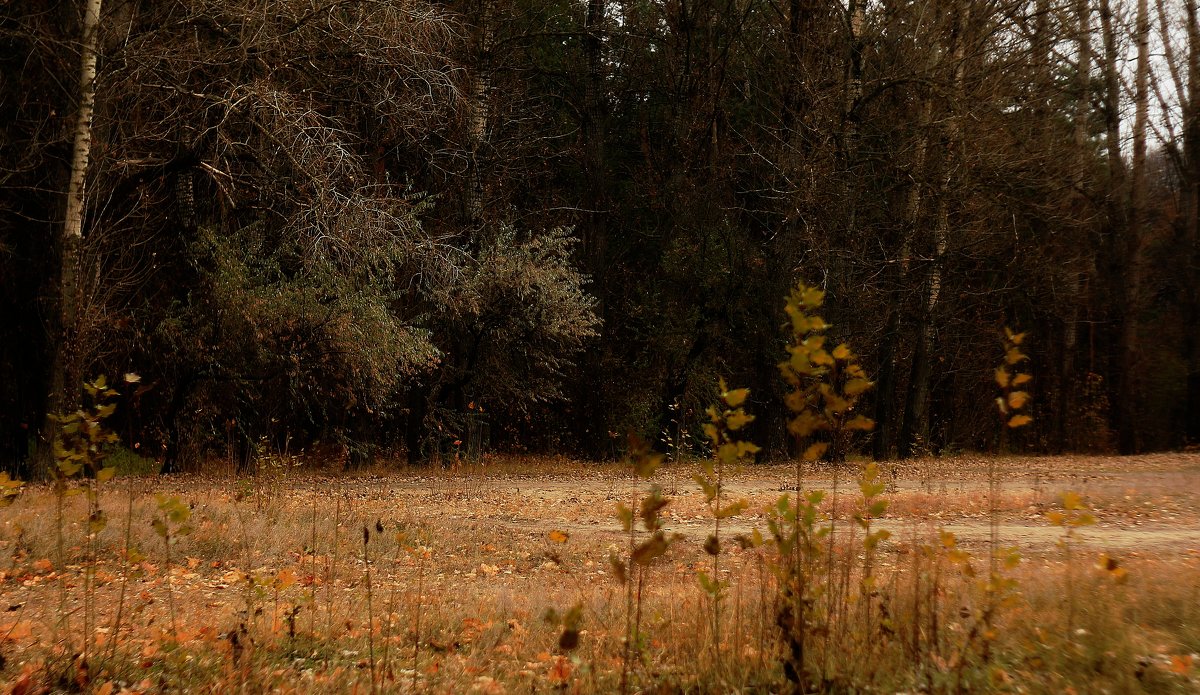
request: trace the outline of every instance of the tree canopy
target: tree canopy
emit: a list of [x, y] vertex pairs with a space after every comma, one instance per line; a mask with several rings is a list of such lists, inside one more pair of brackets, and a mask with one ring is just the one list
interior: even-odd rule
[[[334, 442], [358, 463], [383, 446], [422, 460], [465, 436], [470, 418], [487, 419], [495, 446], [611, 456], [626, 431], [693, 442], [720, 376], [755, 393], [753, 437], [775, 455], [787, 453], [785, 390], [775, 367], [787, 341], [780, 307], [799, 278], [823, 287], [834, 340], [852, 339], [876, 385], [860, 405], [878, 424], [862, 445], [880, 458], [993, 445], [991, 366], [1008, 324], [1030, 329], [1035, 422], [1014, 445], [1039, 450], [1155, 450], [1200, 442], [1200, 358], [1196, 331], [1200, 138], [1195, 100], [1200, 44], [1194, 0], [1119, 5], [1110, 0], [901, 3], [716, 0], [637, 2], [210, 0], [190, 3], [110, 2], [100, 12], [79, 259], [66, 252], [60, 233], [81, 90], [78, 80], [84, 3], [13, 0], [0, 9], [0, 343], [0, 464], [25, 466], [55, 400], [56, 355], [70, 355], [67, 383], [93, 373], [137, 371], [144, 377], [124, 435], [174, 470], [229, 451], [248, 461], [254, 447]], [[79, 297], [74, 317], [60, 311], [67, 295]]]

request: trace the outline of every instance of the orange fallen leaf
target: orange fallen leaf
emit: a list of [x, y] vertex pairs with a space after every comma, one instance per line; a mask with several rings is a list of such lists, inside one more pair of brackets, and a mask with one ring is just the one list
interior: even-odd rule
[[571, 662], [564, 656], [559, 655], [551, 666], [547, 675], [547, 679], [552, 683], [557, 684], [564, 684], [569, 680], [572, 670]]
[[32, 634], [32, 622], [27, 620], [26, 621], [12, 622], [0, 624], [0, 642], [15, 642], [29, 638]]
[[1178, 675], [1187, 675], [1190, 671], [1193, 665], [1193, 656], [1189, 654], [1185, 655], [1171, 655], [1169, 671]]

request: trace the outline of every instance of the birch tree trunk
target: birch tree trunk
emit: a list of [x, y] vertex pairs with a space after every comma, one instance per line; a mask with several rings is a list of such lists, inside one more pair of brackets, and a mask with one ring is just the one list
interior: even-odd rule
[[[78, 338], [80, 315], [79, 268], [83, 234], [83, 216], [85, 208], [86, 176], [91, 149], [99, 22], [102, 0], [86, 0], [81, 31], [81, 57], [78, 88], [79, 104], [74, 133], [73, 153], [67, 194], [65, 218], [59, 242], [60, 248], [58, 327], [58, 336], [51, 376], [51, 387], [47, 413], [52, 414], [73, 410], [77, 407], [81, 366]], [[53, 438], [53, 423], [47, 420], [42, 431], [42, 452], [37, 463], [43, 475], [49, 462], [49, 445]]]

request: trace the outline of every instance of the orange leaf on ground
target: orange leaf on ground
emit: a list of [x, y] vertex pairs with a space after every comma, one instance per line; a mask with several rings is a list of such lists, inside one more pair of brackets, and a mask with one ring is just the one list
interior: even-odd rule
[[1187, 655], [1175, 655], [1171, 656], [1171, 663], [1169, 668], [1171, 672], [1180, 675], [1185, 675], [1189, 673], [1193, 665], [1194, 657], [1188, 653]]
[[558, 656], [551, 666], [547, 675], [547, 679], [552, 683], [556, 684], [564, 684], [569, 680], [572, 670], [572, 666], [569, 660], [564, 656]]
[[29, 638], [32, 634], [32, 622], [27, 620], [26, 621], [12, 622], [0, 624], [0, 643], [7, 642], [15, 642]]

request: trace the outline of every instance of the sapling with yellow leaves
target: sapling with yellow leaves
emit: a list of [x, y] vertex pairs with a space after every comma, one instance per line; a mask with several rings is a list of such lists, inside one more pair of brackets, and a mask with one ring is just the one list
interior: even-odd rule
[[864, 532], [863, 545], [864, 553], [863, 566], [860, 582], [860, 599], [862, 607], [865, 634], [870, 635], [873, 631], [872, 606], [875, 593], [875, 578], [873, 572], [873, 563], [875, 552], [881, 542], [890, 537], [890, 532], [885, 529], [872, 530], [872, 519], [882, 516], [886, 511], [888, 502], [881, 497], [887, 484], [881, 480], [877, 464], [871, 463], [864, 468], [859, 480], [862, 508], [854, 517], [856, 522]]
[[[825, 623], [830, 617], [818, 614], [817, 599], [826, 591], [815, 579], [815, 559], [821, 551], [818, 539], [828, 538], [828, 558], [832, 558], [834, 523], [818, 529], [818, 508], [824, 493], [803, 493], [803, 464], [827, 458], [835, 462], [843, 461], [851, 434], [873, 429], [874, 421], [855, 411], [859, 398], [873, 386], [849, 344], [844, 342], [828, 350], [826, 332], [831, 326], [818, 313], [826, 297], [823, 291], [799, 281], [787, 297], [785, 308], [792, 337], [787, 347], [788, 358], [777, 366], [789, 389], [784, 402], [792, 414], [787, 427], [802, 453], [795, 466], [795, 506], [784, 495], [768, 522], [779, 552], [779, 583], [782, 595], [778, 619], [789, 653], [784, 664], [786, 676], [803, 692], [811, 682], [805, 666], [807, 638], [819, 628], [826, 635], [828, 653], [830, 631]], [[833, 491], [836, 498], [839, 469], [835, 466]]]
[[[873, 386], [848, 343], [840, 343], [831, 350], [827, 349], [825, 332], [832, 326], [816, 313], [823, 304], [825, 292], [800, 282], [790, 293], [785, 308], [790, 324], [793, 339], [787, 347], [789, 358], [779, 364], [781, 375], [790, 388], [784, 402], [793, 415], [788, 424], [788, 430], [804, 446], [802, 461], [814, 461], [826, 456], [837, 462], [844, 458], [849, 435], [855, 431], [868, 431], [874, 428], [873, 420], [854, 411], [860, 396]], [[813, 440], [818, 433], [824, 435], [821, 441]]]
[[1007, 429], [1013, 429], [1025, 426], [1031, 423], [1033, 419], [1027, 412], [1027, 407], [1031, 400], [1027, 385], [1032, 381], [1032, 377], [1025, 369], [1028, 356], [1020, 350], [1027, 335], [1025, 332], [1016, 332], [1005, 326], [1003, 362], [994, 370], [994, 378], [1001, 391], [996, 400], [997, 407]]
[[[1078, 529], [1095, 524], [1097, 519], [1079, 494], [1068, 490], [1060, 496], [1062, 511], [1052, 510], [1046, 514], [1047, 520], [1053, 525], [1063, 529], [1063, 534], [1057, 544], [1064, 550], [1065, 564], [1065, 581], [1068, 606], [1066, 628], [1066, 638], [1069, 643], [1073, 638], [1074, 624], [1076, 608], [1076, 599], [1074, 589], [1074, 573], [1072, 551]], [[1117, 569], [1114, 561], [1114, 570]]]
[[[633, 651], [636, 645], [640, 655], [642, 599], [646, 576], [650, 565], [665, 553], [677, 537], [668, 535], [663, 531], [661, 513], [669, 503], [658, 484], [652, 484], [648, 493], [643, 498], [638, 491], [634, 493], [629, 506], [619, 502], [616, 515], [627, 537], [627, 557], [621, 558], [614, 553], [610, 555], [609, 562], [614, 575], [625, 587], [625, 630], [622, 654], [622, 668], [619, 687], [621, 693], [629, 692], [629, 678]], [[647, 442], [632, 434], [628, 437], [628, 460], [635, 473], [644, 480], [652, 477], [664, 460], [664, 455], [653, 452]], [[645, 532], [651, 535], [646, 540], [640, 541], [635, 510]]]
[[720, 571], [721, 541], [721, 521], [740, 515], [749, 504], [744, 498], [725, 505], [724, 496], [724, 482], [725, 468], [751, 460], [761, 449], [751, 442], [741, 439], [739, 433], [747, 425], [754, 421], [755, 417], [745, 412], [744, 405], [750, 393], [749, 388], [729, 389], [722, 378], [719, 382], [719, 402], [706, 410], [709, 420], [704, 426], [704, 431], [713, 449], [713, 458], [701, 461], [701, 471], [693, 477], [703, 490], [708, 508], [714, 519], [713, 533], [705, 540], [704, 550], [712, 559], [711, 575], [704, 571], [699, 571], [698, 578], [701, 586], [711, 602], [712, 633], [714, 650], [719, 665], [721, 622], [720, 618], [721, 602], [727, 583], [721, 580]]

